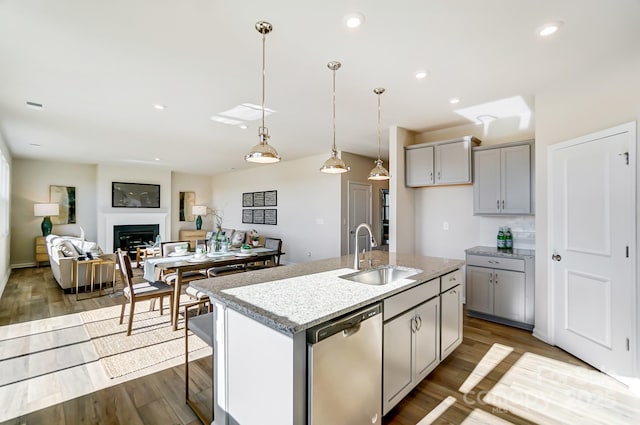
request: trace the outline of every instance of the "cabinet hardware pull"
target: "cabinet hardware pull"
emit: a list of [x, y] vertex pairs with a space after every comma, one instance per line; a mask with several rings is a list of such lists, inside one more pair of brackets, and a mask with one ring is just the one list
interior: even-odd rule
[[450, 294], [456, 294], [457, 293], [456, 290], [452, 290], [451, 292], [450, 290]]
[[499, 210], [500, 208], [500, 202], [499, 200], [495, 201], [497, 202], [496, 209]]
[[411, 327], [412, 333], [415, 333], [417, 329], [416, 330], [417, 324], [416, 319], [414, 316], [411, 320]]
[[450, 279], [448, 280], [452, 281], [456, 281], [456, 278], [454, 277], [450, 277]]
[[505, 202], [506, 201], [502, 200], [502, 207], [503, 211], [505, 207]]
[[420, 316], [419, 315], [415, 318], [417, 319], [417, 329], [415, 330], [419, 331], [421, 328], [422, 324], [422, 320]]

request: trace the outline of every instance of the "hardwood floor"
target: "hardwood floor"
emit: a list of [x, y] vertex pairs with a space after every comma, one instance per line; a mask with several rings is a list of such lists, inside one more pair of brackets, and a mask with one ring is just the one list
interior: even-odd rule
[[[439, 366], [383, 419], [384, 425], [426, 425], [430, 423], [509, 423], [520, 424], [543, 423], [575, 423], [575, 415], [582, 415], [579, 423], [640, 423], [640, 399], [627, 393], [621, 385], [617, 385], [568, 353], [533, 338], [529, 332], [476, 319], [464, 317], [464, 340], [461, 346]], [[184, 401], [184, 366], [178, 365], [105, 388], [2, 422], [11, 425], [32, 424], [199, 424], [198, 420]], [[0, 326], [22, 323], [118, 304], [120, 298], [107, 296], [77, 302], [74, 295], [64, 294], [52, 278], [50, 268], [13, 270], [0, 303]], [[206, 408], [210, 409], [212, 372], [210, 358], [204, 358], [191, 362], [190, 373], [192, 394]], [[550, 397], [544, 406], [537, 405], [530, 410], [516, 399], [509, 400], [508, 393], [518, 394], [518, 389], [535, 389], [542, 383], [551, 387], [542, 387], [539, 392]], [[598, 391], [608, 391], [606, 401], [617, 403], [611, 414], [588, 410], [599, 401], [591, 398]], [[543, 361], [545, 370], [553, 376], [527, 376], [525, 372], [534, 368]], [[587, 405], [572, 409], [576, 394], [587, 400]], [[584, 384], [573, 384], [567, 373], [577, 376]], [[557, 397], [553, 387], [563, 386], [563, 394]], [[604, 383], [597, 382], [600, 376], [605, 378]], [[0, 406], [6, 406], [6, 400], [0, 400]], [[552, 380], [562, 373], [562, 379]]]

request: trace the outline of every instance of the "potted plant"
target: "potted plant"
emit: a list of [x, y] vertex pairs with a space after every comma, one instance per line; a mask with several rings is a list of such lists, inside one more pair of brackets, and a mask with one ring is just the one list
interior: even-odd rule
[[258, 230], [253, 229], [250, 235], [253, 246], [255, 247], [259, 246], [260, 238], [259, 233], [256, 231]]

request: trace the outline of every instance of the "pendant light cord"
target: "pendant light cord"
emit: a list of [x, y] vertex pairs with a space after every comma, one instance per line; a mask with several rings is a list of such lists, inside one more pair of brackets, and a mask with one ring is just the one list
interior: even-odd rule
[[335, 102], [336, 94], [335, 96], [336, 91], [335, 89], [336, 85], [335, 80], [336, 82], [336, 69], [333, 69], [333, 143], [332, 152], [336, 152], [337, 151], [336, 146], [336, 100]]
[[380, 94], [382, 93], [378, 93], [378, 124], [377, 128], [378, 134], [378, 160], [380, 160], [380, 154], [381, 146], [380, 148], [381, 142], [381, 113], [380, 98]]
[[265, 50], [266, 52], [265, 44], [266, 36], [264, 31], [262, 31], [262, 48], [263, 52], [262, 57], [262, 127], [264, 130], [265, 122], [265, 88], [266, 62], [266, 58], [265, 60], [266, 55]]

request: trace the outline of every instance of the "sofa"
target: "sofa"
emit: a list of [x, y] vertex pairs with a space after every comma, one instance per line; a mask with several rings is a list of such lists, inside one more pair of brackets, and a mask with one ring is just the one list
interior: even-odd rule
[[[94, 258], [100, 258], [108, 260], [116, 261], [116, 254], [104, 254], [96, 242], [92, 242], [84, 240], [84, 231], [79, 234], [69, 235], [61, 235], [52, 233], [45, 238], [53, 276], [62, 289], [68, 292], [75, 290], [75, 286], [72, 280], [72, 271], [73, 259], [90, 256]], [[102, 275], [96, 266], [96, 274], [94, 283], [99, 283], [101, 274], [103, 278], [101, 283], [111, 282], [112, 275], [114, 266], [101, 265]], [[86, 268], [89, 265], [80, 263], [78, 270], [78, 284], [82, 287], [85, 283], [88, 272]]]

